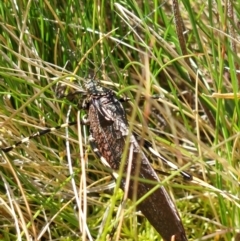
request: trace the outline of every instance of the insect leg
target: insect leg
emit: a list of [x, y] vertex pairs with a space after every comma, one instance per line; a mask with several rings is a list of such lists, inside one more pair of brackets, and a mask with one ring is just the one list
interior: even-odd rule
[[[126, 97], [122, 97], [118, 98], [118, 101], [123, 102], [127, 102], [132, 100], [132, 98]], [[157, 100], [162, 97], [158, 95], [153, 95], [149, 97], [149, 98], [153, 100]], [[140, 100], [144, 100], [147, 98], [145, 96], [141, 96], [140, 99]]]
[[[177, 167], [179, 166], [177, 166], [173, 163], [169, 161], [162, 156], [155, 150], [154, 149], [151, 144], [151, 143], [145, 140], [144, 141], [144, 147], [150, 151], [151, 153], [157, 157], [164, 163], [170, 167], [176, 170], [180, 169]], [[182, 171], [180, 172], [184, 179], [188, 181], [191, 181], [193, 179], [192, 175], [191, 175], [188, 173], [184, 171]]]
[[[77, 124], [76, 120], [75, 122], [65, 123], [61, 125], [55, 127], [49, 128], [36, 132], [29, 136], [24, 138], [21, 140], [17, 142], [11, 146], [0, 148], [0, 150], [1, 150], [6, 153], [9, 152], [22, 144], [23, 144], [34, 138], [50, 133], [51, 133], [57, 130], [68, 126], [72, 126]], [[87, 120], [83, 119], [82, 123], [83, 125], [87, 125], [88, 124]]]

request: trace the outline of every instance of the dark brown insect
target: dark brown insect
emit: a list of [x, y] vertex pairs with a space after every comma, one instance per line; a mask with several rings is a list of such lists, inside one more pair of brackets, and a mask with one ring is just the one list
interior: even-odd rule
[[[126, 158], [124, 168], [124, 173], [127, 173], [130, 163], [130, 172], [131, 178], [128, 193], [128, 197], [133, 200], [139, 199], [149, 192], [157, 184], [150, 184], [149, 181], [159, 183], [160, 181], [154, 170], [151, 166], [147, 158], [141, 149], [134, 135], [129, 131], [129, 127], [124, 108], [113, 92], [110, 90], [101, 86], [92, 80], [90, 80], [85, 85], [88, 95], [88, 97], [82, 106], [88, 110], [88, 120], [90, 128], [90, 140], [89, 140], [94, 152], [98, 155], [102, 162], [116, 172], [119, 170], [123, 157], [125, 146], [129, 145], [129, 155], [133, 156]], [[138, 207], [149, 221], [159, 233], [165, 241], [169, 241], [173, 240], [178, 241], [186, 241], [187, 239], [183, 225], [176, 208], [164, 187], [160, 187], [138, 205]], [[123, 177], [121, 181], [121, 187], [125, 192], [126, 177]], [[127, 138], [129, 138], [129, 142], [127, 142]], [[144, 182], [145, 179], [148, 183]]]

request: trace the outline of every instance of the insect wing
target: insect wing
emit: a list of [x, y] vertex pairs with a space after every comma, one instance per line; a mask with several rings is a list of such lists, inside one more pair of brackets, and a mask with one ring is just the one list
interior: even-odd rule
[[122, 123], [126, 126], [126, 130], [128, 125], [128, 124], [125, 111], [122, 105], [117, 99], [114, 93], [112, 92], [107, 93], [109, 94], [100, 97], [94, 98], [93, 97], [92, 103], [97, 110], [98, 111], [99, 121], [109, 120], [110, 121], [114, 122], [114, 121]]

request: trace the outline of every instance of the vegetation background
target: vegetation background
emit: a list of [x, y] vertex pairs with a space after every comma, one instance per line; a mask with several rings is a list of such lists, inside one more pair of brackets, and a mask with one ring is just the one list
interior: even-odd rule
[[[3, 0], [0, 4], [0, 133], [2, 148], [11, 145], [34, 132], [80, 118], [85, 114], [77, 111], [76, 102], [72, 103], [68, 100], [56, 98], [56, 90], [62, 82], [71, 87], [81, 86], [86, 78], [93, 75], [109, 88], [114, 89], [119, 96], [128, 97], [132, 100], [125, 104], [131, 128], [153, 144], [156, 149], [165, 157], [192, 174], [196, 178], [191, 182], [184, 182], [177, 171], [172, 172], [151, 156], [149, 158], [156, 169], [171, 172], [169, 176], [160, 175], [162, 182], [172, 196], [178, 208], [189, 240], [239, 240], [240, 218], [239, 183], [239, 155], [240, 146], [239, 142], [240, 112], [238, 95], [240, 82], [239, 67], [239, 24], [240, 6], [238, 1], [178, 1], [165, 1], [91, 1]], [[114, 188], [114, 184], [109, 171], [105, 169], [91, 151], [87, 142], [88, 132], [87, 128], [79, 125], [36, 138], [8, 153], [1, 153], [0, 172], [0, 240], [108, 240], [112, 234], [114, 240], [160, 240], [160, 236], [142, 215], [135, 211], [133, 202], [127, 201], [121, 221], [116, 217], [123, 195], [122, 191]], [[151, 95], [161, 96], [158, 100], [150, 99]], [[117, 230], [111, 233], [115, 225]]]

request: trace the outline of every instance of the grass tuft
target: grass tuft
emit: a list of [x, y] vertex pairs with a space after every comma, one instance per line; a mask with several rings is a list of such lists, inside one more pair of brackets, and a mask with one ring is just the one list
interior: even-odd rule
[[[57, 99], [55, 92], [60, 83], [82, 86], [84, 80], [90, 75], [100, 80], [107, 87], [115, 90], [118, 95], [132, 98], [128, 103], [124, 104], [131, 128], [153, 144], [156, 149], [166, 158], [174, 162], [184, 170], [192, 173], [194, 178], [193, 182], [183, 182], [178, 173], [174, 172], [168, 177], [160, 177], [178, 207], [189, 240], [223, 240], [230, 241], [239, 231], [240, 216], [239, 183], [239, 136], [240, 116], [238, 91], [240, 82], [239, 71], [239, 33], [236, 19], [239, 15], [239, 6], [230, 1], [227, 6], [218, 1], [180, 1], [178, 7], [175, 1], [159, 5], [159, 1], [127, 1], [122, 2], [108, 1], [0, 1], [0, 137], [2, 146], [8, 146], [37, 131], [71, 121], [77, 120], [79, 113], [74, 102], [69, 117], [70, 101], [66, 99]], [[160, 240], [160, 236], [142, 215], [137, 213], [132, 202], [127, 201], [122, 221], [116, 217], [123, 195], [122, 191], [114, 188], [114, 184], [109, 171], [104, 168], [92, 153], [87, 142], [88, 132], [86, 126], [78, 133], [78, 126], [67, 129], [61, 129], [51, 134], [38, 137], [6, 154], [1, 152], [0, 177], [0, 197], [2, 205], [0, 211], [0, 240], [108, 240], [112, 230], [117, 227], [112, 240]], [[159, 161], [148, 156], [156, 170], [166, 170]], [[162, 97], [157, 100], [151, 100], [150, 95], [157, 95]], [[179, 31], [181, 22], [184, 31]], [[141, 96], [145, 96], [147, 101], [142, 101]], [[80, 118], [86, 113], [80, 112]], [[80, 134], [83, 140], [78, 140]]]

